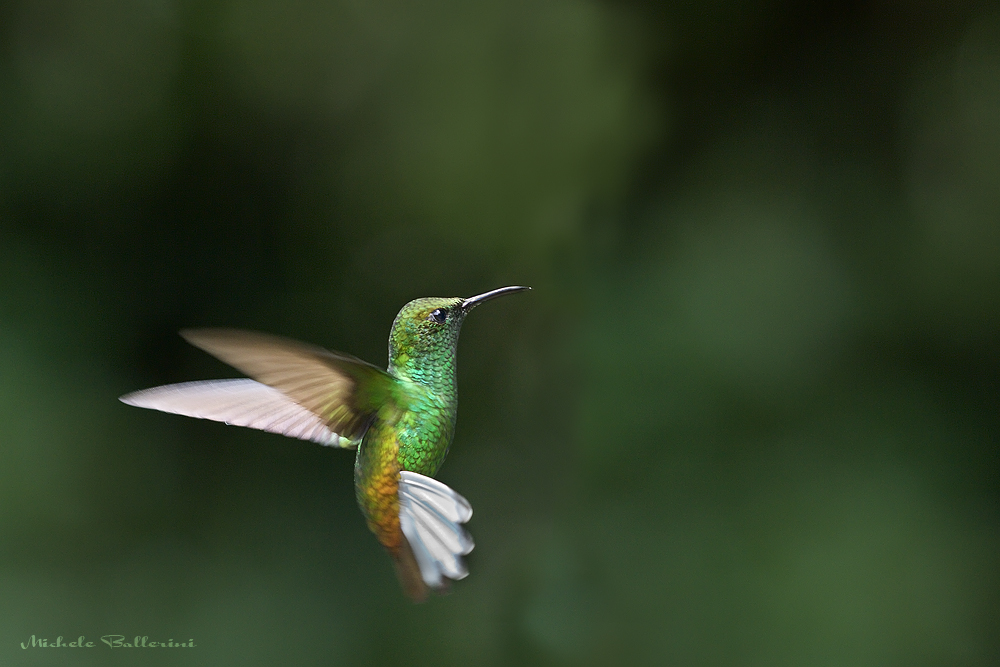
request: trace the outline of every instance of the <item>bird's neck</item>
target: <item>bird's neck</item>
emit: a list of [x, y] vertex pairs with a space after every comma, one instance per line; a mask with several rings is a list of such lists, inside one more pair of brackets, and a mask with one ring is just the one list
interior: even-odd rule
[[397, 377], [411, 381], [424, 387], [447, 407], [457, 405], [457, 387], [456, 356], [454, 348], [447, 350], [423, 350], [418, 346], [407, 346], [404, 350], [390, 346], [389, 373]]

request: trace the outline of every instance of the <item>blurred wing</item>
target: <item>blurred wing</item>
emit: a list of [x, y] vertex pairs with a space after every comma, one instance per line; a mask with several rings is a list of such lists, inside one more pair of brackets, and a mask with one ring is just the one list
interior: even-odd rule
[[423, 580], [428, 587], [439, 589], [447, 585], [443, 577], [458, 580], [469, 574], [461, 557], [473, 551], [474, 544], [471, 538], [461, 525], [472, 517], [472, 509], [467, 500], [445, 484], [426, 476], [407, 471], [401, 471], [399, 489], [400, 525], [419, 568]]
[[410, 405], [417, 388], [409, 383], [404, 384], [384, 371], [357, 358], [284, 338], [247, 331], [223, 329], [182, 330], [181, 335], [189, 342], [245, 373], [254, 379], [277, 390], [299, 405], [321, 418], [330, 431], [352, 441], [360, 440], [374, 416], [394, 424]]
[[330, 430], [322, 419], [273, 388], [250, 379], [240, 379], [201, 381], [167, 385], [134, 392], [121, 397], [121, 401], [130, 405], [266, 431], [334, 447], [351, 447], [357, 444]]

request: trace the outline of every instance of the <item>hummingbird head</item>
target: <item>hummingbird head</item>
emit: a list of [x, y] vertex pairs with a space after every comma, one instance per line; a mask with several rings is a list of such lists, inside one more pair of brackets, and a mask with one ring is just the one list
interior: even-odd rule
[[442, 379], [453, 382], [455, 370], [455, 353], [461, 325], [469, 312], [481, 303], [506, 294], [529, 290], [529, 287], [511, 286], [498, 289], [468, 298], [450, 297], [427, 297], [414, 300], [403, 306], [393, 324], [389, 340], [389, 359], [391, 368], [417, 382], [434, 386]]

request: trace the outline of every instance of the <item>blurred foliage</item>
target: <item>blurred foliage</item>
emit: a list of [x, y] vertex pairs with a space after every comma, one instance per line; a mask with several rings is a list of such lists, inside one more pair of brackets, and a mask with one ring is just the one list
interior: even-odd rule
[[[998, 426], [1000, 367], [1000, 9], [993, 3], [654, 2], [571, 0], [460, 2], [211, 2], [42, 0], [0, 3], [0, 650], [3, 664], [300, 665], [377, 664], [993, 665], [1000, 662]], [[264, 434], [126, 408], [114, 397], [153, 384], [233, 374], [175, 336], [183, 326], [227, 325], [285, 334], [385, 364], [387, 331], [399, 306], [418, 295], [468, 295], [506, 284], [531, 284], [536, 291], [478, 310], [466, 325], [461, 347], [462, 407], [455, 447], [440, 476], [474, 503], [472, 574], [448, 595], [414, 607], [400, 594], [390, 564], [354, 507], [350, 455]], [[111, 634], [197, 641], [198, 649], [143, 652], [20, 650], [30, 636]]]

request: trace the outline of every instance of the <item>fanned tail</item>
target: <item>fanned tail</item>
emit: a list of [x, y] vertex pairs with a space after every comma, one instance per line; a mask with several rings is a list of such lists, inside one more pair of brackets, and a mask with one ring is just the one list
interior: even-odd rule
[[469, 574], [461, 557], [473, 551], [474, 543], [462, 525], [472, 517], [472, 508], [466, 499], [446, 485], [432, 478], [409, 471], [401, 471], [398, 490], [400, 527], [404, 537], [405, 552], [405, 569], [398, 564], [404, 561], [397, 557], [397, 566], [404, 589], [408, 589], [409, 582], [418, 578], [424, 587], [440, 591], [447, 588], [449, 579], [460, 580]]

